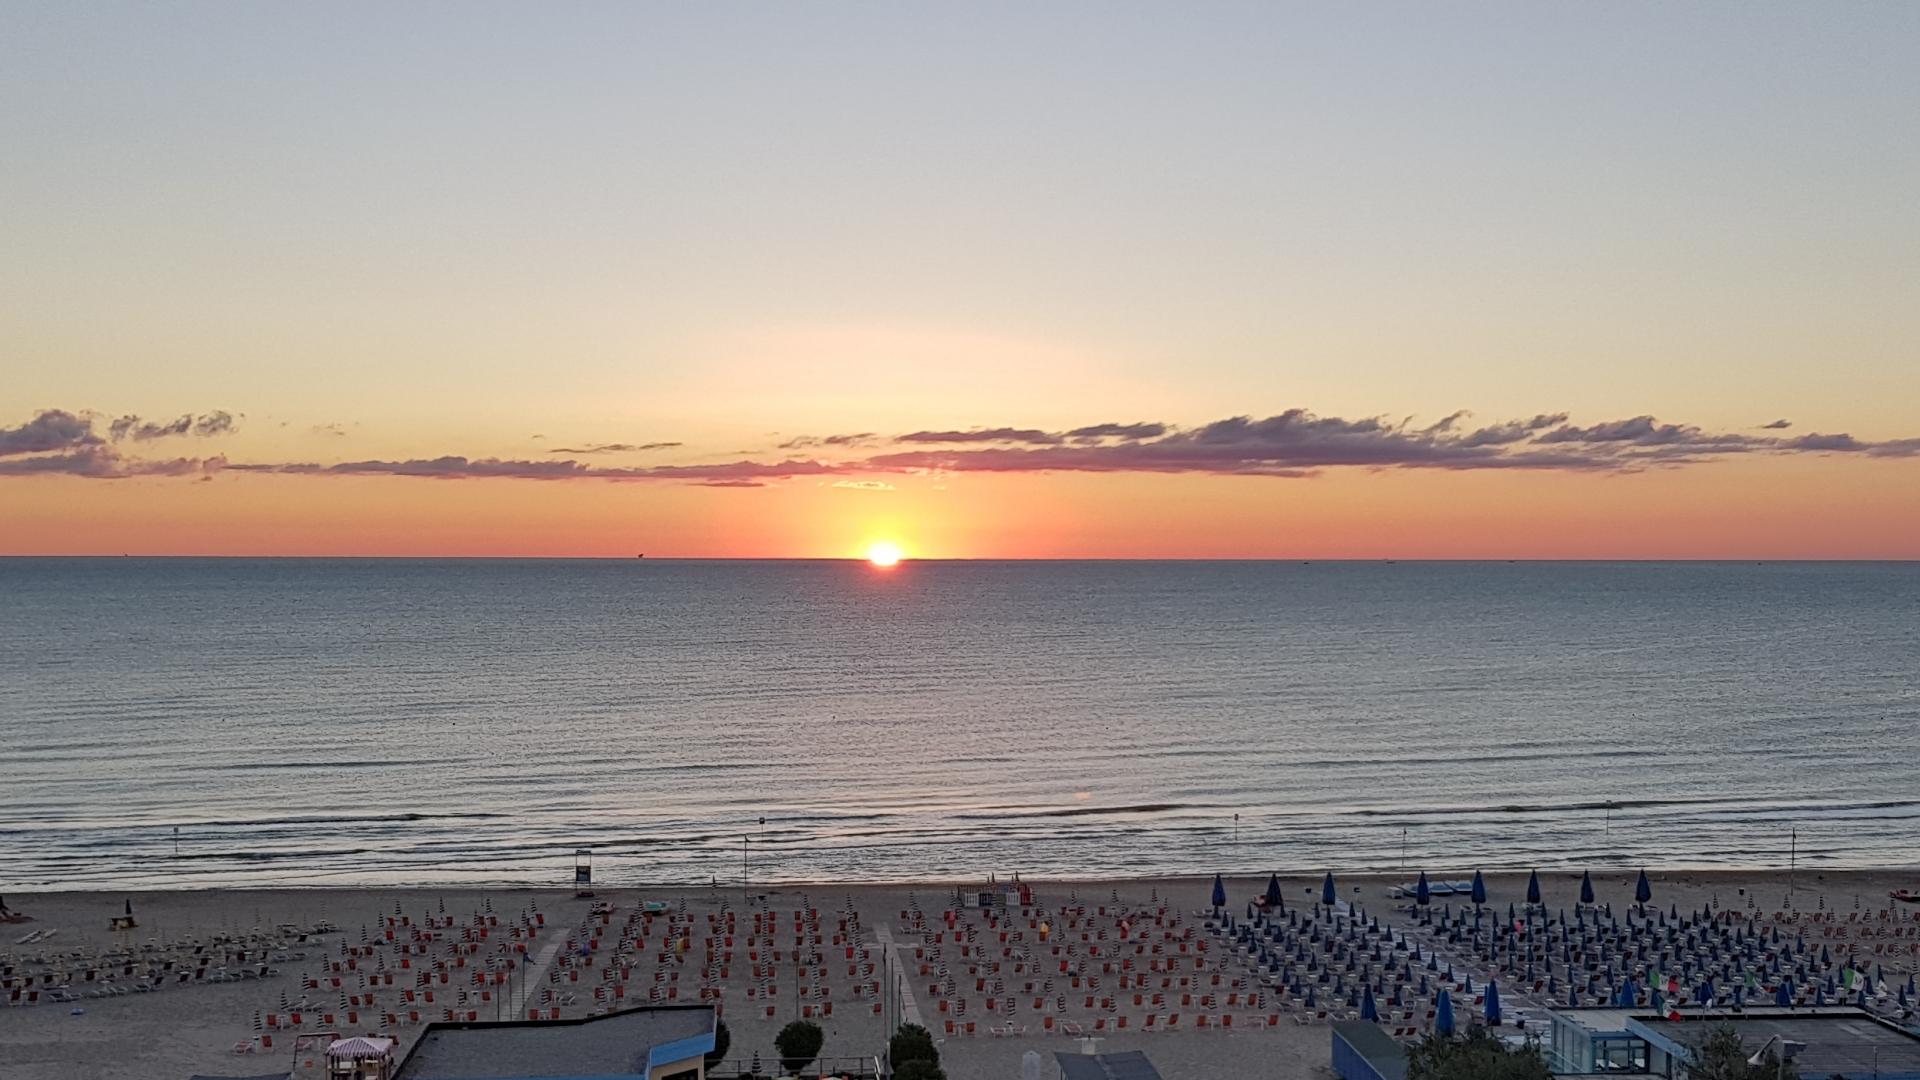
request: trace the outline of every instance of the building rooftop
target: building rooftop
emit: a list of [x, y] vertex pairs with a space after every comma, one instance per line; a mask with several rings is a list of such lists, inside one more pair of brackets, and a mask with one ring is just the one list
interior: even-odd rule
[[1794, 1067], [1804, 1076], [1858, 1075], [1905, 1076], [1920, 1075], [1920, 1037], [1880, 1021], [1853, 1007], [1837, 1007], [1820, 1009], [1750, 1009], [1738, 1014], [1721, 1013], [1687, 1015], [1678, 1021], [1644, 1013], [1630, 1021], [1628, 1030], [1671, 1053], [1700, 1045], [1722, 1023], [1733, 1026], [1751, 1053], [1775, 1036], [1807, 1045], [1793, 1060]]
[[1065, 1080], [1161, 1080], [1160, 1075], [1142, 1051], [1132, 1051], [1112, 1054], [1086, 1054], [1056, 1051], [1055, 1057]]
[[711, 1050], [715, 1014], [706, 1006], [671, 1006], [658, 1008], [644, 1007], [577, 1021], [519, 1022], [432, 1025], [408, 1054], [398, 1074], [398, 1080], [488, 1080], [590, 1076], [598, 1077], [647, 1076], [650, 1053], [664, 1049], [672, 1056], [661, 1060], [679, 1060]]

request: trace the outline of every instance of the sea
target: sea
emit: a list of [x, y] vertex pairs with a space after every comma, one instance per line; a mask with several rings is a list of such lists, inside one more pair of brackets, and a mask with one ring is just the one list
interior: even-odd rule
[[584, 849], [600, 884], [966, 881], [1016, 873], [1035, 878], [1653, 866], [1666, 868], [1909, 867], [1920, 857], [1920, 563], [1175, 562], [805, 561], [0, 558], [0, 885], [6, 889], [566, 883]]

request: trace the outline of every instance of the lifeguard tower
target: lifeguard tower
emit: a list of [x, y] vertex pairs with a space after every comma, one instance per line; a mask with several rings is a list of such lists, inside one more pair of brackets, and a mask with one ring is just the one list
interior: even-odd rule
[[592, 890], [592, 869], [591, 849], [576, 849], [575, 856], [574, 882], [576, 889], [576, 898], [593, 898], [595, 894]]

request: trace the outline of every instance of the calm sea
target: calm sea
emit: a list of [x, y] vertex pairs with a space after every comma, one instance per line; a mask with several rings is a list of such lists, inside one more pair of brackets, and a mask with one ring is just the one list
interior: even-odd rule
[[559, 882], [586, 846], [603, 881], [738, 883], [744, 843], [753, 880], [966, 879], [992, 871], [1061, 876], [1420, 867], [1458, 870], [1599, 864], [1768, 867], [1786, 864], [1792, 828], [1803, 865], [1906, 866], [1920, 858], [1920, 564], [1746, 564], [921, 562], [882, 571], [854, 562], [0, 559], [0, 886]]

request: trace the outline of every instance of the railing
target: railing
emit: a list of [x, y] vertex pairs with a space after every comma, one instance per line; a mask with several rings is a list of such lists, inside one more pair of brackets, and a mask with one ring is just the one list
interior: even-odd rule
[[746, 1080], [752, 1078], [763, 1080], [784, 1076], [796, 1076], [806, 1080], [841, 1077], [851, 1080], [880, 1080], [883, 1074], [878, 1057], [823, 1057], [815, 1060], [797, 1073], [790, 1073], [782, 1068], [777, 1056], [761, 1056], [757, 1072], [753, 1058], [727, 1058], [716, 1064], [709, 1064], [705, 1071], [709, 1080]]

